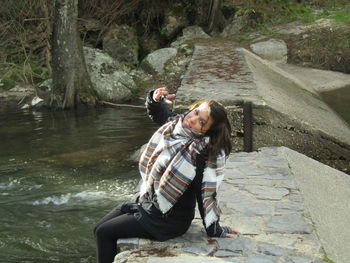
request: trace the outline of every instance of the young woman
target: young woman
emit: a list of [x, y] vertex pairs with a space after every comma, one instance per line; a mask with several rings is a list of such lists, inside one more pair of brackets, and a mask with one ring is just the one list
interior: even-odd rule
[[159, 88], [149, 94], [146, 103], [148, 113], [153, 120], [162, 126], [154, 133], [140, 159], [139, 168], [142, 179], [140, 194], [136, 201], [123, 204], [117, 207], [108, 214], [96, 225], [94, 232], [97, 243], [97, 259], [99, 263], [112, 263], [117, 252], [116, 241], [120, 238], [138, 237], [163, 241], [183, 235], [190, 226], [195, 214], [196, 200], [208, 236], [215, 237], [233, 237], [233, 233], [238, 233], [236, 229], [227, 226], [221, 227], [219, 223], [220, 210], [216, 199], [217, 189], [223, 178], [224, 163], [231, 150], [231, 144], [230, 139], [231, 129], [224, 107], [212, 100], [205, 100], [194, 103], [186, 114], [176, 114], [170, 110], [166, 104], [172, 104], [171, 99], [175, 98], [175, 94], [169, 94], [166, 88]]

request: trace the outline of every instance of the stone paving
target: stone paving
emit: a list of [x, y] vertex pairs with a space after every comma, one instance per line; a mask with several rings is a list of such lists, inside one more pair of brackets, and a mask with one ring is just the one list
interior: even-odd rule
[[195, 45], [195, 49], [190, 63], [177, 92], [177, 96], [176, 103], [180, 104], [205, 98], [209, 98], [218, 100], [224, 104], [232, 104], [233, 102], [237, 103], [245, 101], [251, 101], [257, 104], [263, 104], [262, 98], [258, 93], [253, 74], [247, 63], [241, 50], [237, 48], [236, 43], [228, 41], [223, 42], [219, 42], [204, 44], [204, 43]]
[[227, 262], [262, 263], [322, 263], [324, 253], [308, 213], [304, 208], [302, 197], [291, 175], [291, 170], [287, 161], [275, 148], [261, 148], [258, 152], [246, 153], [237, 153], [231, 154], [226, 163], [226, 174], [219, 193], [220, 206], [223, 212], [220, 224], [233, 226], [240, 230], [240, 234], [233, 238], [211, 238], [207, 237], [198, 214], [187, 233], [181, 237], [164, 242], [158, 242], [142, 239], [125, 239], [117, 241], [121, 251], [115, 258], [115, 262], [145, 262], [149, 263], [202, 262]]

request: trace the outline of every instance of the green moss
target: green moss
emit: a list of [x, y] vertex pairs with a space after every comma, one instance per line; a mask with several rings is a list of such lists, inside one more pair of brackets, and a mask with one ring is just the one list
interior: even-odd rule
[[328, 263], [336, 263], [334, 261], [327, 257], [329, 256], [325, 255], [324, 254], [323, 260]]

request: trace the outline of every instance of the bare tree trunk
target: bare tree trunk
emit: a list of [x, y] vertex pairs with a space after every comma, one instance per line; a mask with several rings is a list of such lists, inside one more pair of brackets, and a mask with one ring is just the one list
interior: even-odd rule
[[196, 0], [197, 11], [197, 15], [196, 24], [197, 24], [203, 27], [209, 32], [213, 31], [216, 28], [220, 27], [220, 22], [221, 24], [223, 20], [223, 16], [221, 11], [222, 1], [223, 0]]
[[197, 13], [196, 18], [196, 24], [202, 26], [202, 27], [206, 27], [208, 22], [208, 16], [212, 0], [196, 0]]
[[83, 53], [82, 44], [79, 36], [77, 27], [78, 7], [78, 0], [55, 0], [55, 6], [54, 23], [52, 43], [52, 74], [53, 84], [51, 100], [51, 107], [65, 109], [74, 108], [80, 103], [96, 104], [96, 93], [95, 93], [87, 71]]
[[210, 32], [214, 30], [214, 28], [219, 27], [219, 25], [222, 21], [222, 15], [221, 10], [222, 0], [211, 0], [211, 5], [209, 10], [208, 23], [208, 31]]

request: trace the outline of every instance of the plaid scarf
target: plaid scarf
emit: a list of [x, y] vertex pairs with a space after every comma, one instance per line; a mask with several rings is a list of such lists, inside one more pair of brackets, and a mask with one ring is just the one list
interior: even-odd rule
[[[140, 192], [141, 196], [147, 192], [155, 192], [160, 210], [164, 214], [170, 210], [191, 183], [196, 174], [196, 155], [200, 153], [207, 145], [209, 140], [201, 134], [195, 132], [182, 126], [182, 122], [184, 115], [178, 115], [172, 120], [165, 124], [154, 133], [140, 159], [139, 166], [139, 170], [143, 180]], [[224, 176], [225, 153], [222, 150], [215, 164], [211, 163], [206, 165], [204, 170], [201, 188], [204, 212], [204, 220], [207, 228], [214, 222], [218, 220], [221, 212], [215, 197], [219, 186]]]

